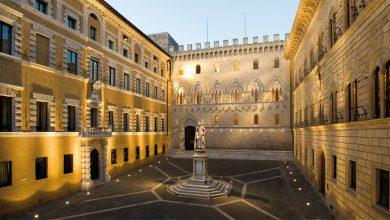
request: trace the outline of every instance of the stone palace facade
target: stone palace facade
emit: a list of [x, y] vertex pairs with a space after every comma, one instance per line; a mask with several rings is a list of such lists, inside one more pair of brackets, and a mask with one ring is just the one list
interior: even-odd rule
[[286, 42], [280, 40], [280, 35], [275, 35], [272, 42], [268, 36], [264, 36], [263, 41], [259, 42], [258, 36], [253, 38], [253, 42], [249, 44], [248, 38], [244, 38], [242, 44], [238, 44], [238, 39], [233, 39], [233, 44], [229, 44], [228, 40], [223, 41], [223, 46], [216, 40], [211, 48], [210, 42], [205, 42], [204, 49], [199, 42], [194, 49], [190, 43], [186, 51], [183, 46], [179, 46], [179, 51], [172, 52], [172, 75], [173, 87], [171, 102], [172, 106], [171, 111], [172, 116], [171, 127], [171, 144], [173, 148], [192, 150], [196, 124], [200, 122], [206, 126], [207, 130], [206, 136], [208, 148], [242, 150], [268, 150], [275, 151], [292, 149], [292, 136], [290, 126], [290, 91], [289, 62], [282, 58]]

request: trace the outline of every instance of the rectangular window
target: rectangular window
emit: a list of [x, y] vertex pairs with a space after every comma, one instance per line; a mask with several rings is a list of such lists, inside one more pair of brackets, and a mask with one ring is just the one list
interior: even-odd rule
[[90, 111], [90, 125], [92, 128], [96, 128], [98, 125], [98, 110], [95, 108], [91, 108]]
[[352, 120], [352, 114], [353, 110], [352, 101], [352, 89], [351, 84], [350, 82], [347, 86], [346, 91], [347, 92], [346, 97], [347, 97], [346, 110], [348, 111], [347, 114], [347, 119], [346, 117], [347, 122], [351, 122]]
[[12, 184], [12, 163], [11, 161], [8, 161], [4, 162], [0, 162], [0, 188], [2, 187], [11, 186]]
[[77, 59], [78, 61], [77, 56], [78, 56], [76, 52], [69, 50], [68, 49], [67, 62], [67, 71], [70, 73], [77, 75]]
[[307, 166], [308, 156], [308, 149], [306, 146], [305, 151], [305, 163]]
[[39, 132], [47, 132], [48, 130], [49, 121], [48, 108], [48, 103], [46, 102], [37, 102], [37, 110], [36, 119], [37, 117], [36, 126], [36, 130]]
[[312, 150], [312, 164], [313, 168], [315, 164], [315, 152], [313, 148]]
[[124, 132], [129, 132], [129, 125], [128, 116], [129, 114], [128, 113], [124, 113], [123, 117], [124, 119], [124, 123], [123, 121], [124, 125]]
[[349, 180], [349, 188], [350, 188], [356, 191], [356, 161], [349, 161], [349, 170], [350, 168], [349, 177], [350, 177]]
[[146, 145], [146, 157], [149, 157], [149, 145]]
[[136, 121], [135, 119], [136, 125], [136, 132], [140, 132], [140, 126], [139, 115], [136, 115]]
[[332, 177], [333, 179], [337, 179], [337, 156], [333, 155], [332, 156]]
[[127, 162], [128, 160], [128, 148], [124, 148], [124, 162]]
[[74, 106], [70, 106], [69, 104], [68, 109], [68, 131], [76, 131], [76, 107]]
[[48, 6], [47, 2], [40, 0], [36, 0], [36, 9], [42, 13], [47, 14], [47, 6]]
[[39, 34], [36, 34], [36, 63], [41, 65], [48, 66], [49, 66], [49, 56], [50, 42], [49, 38]]
[[137, 63], [139, 63], [139, 56], [136, 52], [134, 55], [134, 61]]
[[149, 116], [145, 116], [145, 130], [146, 132], [150, 132], [150, 125]]
[[68, 155], [64, 155], [64, 174], [73, 173], [73, 154], [66, 154]]
[[113, 132], [114, 128], [114, 112], [112, 111], [107, 112], [109, 113], [108, 116], [108, 124], [112, 129]]
[[157, 101], [158, 97], [158, 87], [156, 86], [154, 86], [154, 99], [156, 99]]
[[141, 80], [137, 78], [136, 81], [136, 92], [137, 94], [141, 94]]
[[161, 91], [162, 95], [161, 93], [162, 99], [163, 102], [165, 99], [165, 90], [163, 90]]
[[378, 176], [377, 179], [378, 183], [377, 184], [378, 189], [377, 192], [378, 193], [377, 202], [378, 205], [384, 208], [389, 209], [389, 171], [388, 171], [380, 169], [376, 171]]
[[0, 96], [0, 132], [11, 132], [12, 130], [12, 98], [10, 97]]
[[162, 132], [165, 132], [165, 122], [164, 118], [161, 119], [162, 125], [161, 124], [162, 127], [161, 128]]
[[35, 168], [35, 172], [36, 180], [44, 179], [48, 177], [47, 172], [48, 168], [47, 159], [49, 158], [45, 157], [39, 157], [41, 158], [36, 158]]
[[123, 55], [124, 57], [128, 57], [128, 50], [127, 49], [123, 49]]
[[112, 149], [111, 152], [111, 164], [116, 164], [117, 162], [117, 158], [116, 149]]
[[0, 52], [5, 53], [11, 55], [12, 41], [12, 27], [9, 25], [0, 21], [0, 41], [1, 39], [0, 46]]
[[97, 31], [96, 33], [96, 28], [92, 26], [90, 26], [90, 39], [95, 40], [96, 42], [96, 38], [97, 34], [96, 36]]
[[130, 91], [130, 79], [129, 74], [126, 74], [125, 72], [124, 77], [124, 89], [128, 91]]
[[109, 85], [114, 86], [115, 86], [116, 70], [115, 68], [109, 67]]
[[98, 81], [99, 79], [99, 62], [97, 60], [91, 59], [91, 64], [90, 62], [91, 68], [91, 80], [94, 81]]
[[353, 84], [352, 97], [353, 95], [352, 99], [353, 103], [352, 104], [351, 114], [353, 118], [352, 119], [353, 121], [357, 121], [357, 116], [358, 116], [357, 112], [358, 104], [358, 99], [357, 95], [358, 91], [358, 82], [356, 79]]
[[154, 132], [158, 132], [158, 121], [157, 117], [154, 117]]
[[280, 125], [280, 115], [279, 114], [275, 114], [275, 125]]
[[162, 148], [162, 154], [165, 154], [165, 145], [163, 145]]
[[157, 67], [154, 67], [153, 70], [154, 73], [157, 73]]
[[149, 69], [149, 64], [146, 60], [145, 62], [145, 68], [148, 69]]
[[145, 93], [146, 97], [150, 97], [150, 85], [151, 84], [147, 83], [145, 85]]
[[68, 17], [68, 27], [74, 30], [76, 30], [76, 28], [77, 20], [69, 16]]
[[154, 154], [155, 156], [158, 155], [158, 146], [156, 143], [154, 146]]
[[135, 156], [136, 154], [136, 159], [140, 159], [140, 148], [138, 145], [136, 148]]
[[114, 42], [110, 40], [108, 40], [108, 45], [109, 49], [113, 50], [114, 48]]

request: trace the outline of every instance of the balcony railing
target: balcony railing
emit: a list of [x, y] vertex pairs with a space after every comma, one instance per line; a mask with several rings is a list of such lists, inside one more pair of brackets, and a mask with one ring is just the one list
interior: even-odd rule
[[90, 138], [105, 138], [112, 137], [112, 129], [110, 128], [102, 128], [89, 127], [85, 128], [81, 128], [79, 136], [81, 137]]

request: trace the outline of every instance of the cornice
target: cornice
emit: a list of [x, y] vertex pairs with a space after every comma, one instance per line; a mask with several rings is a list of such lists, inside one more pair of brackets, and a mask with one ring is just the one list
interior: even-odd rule
[[287, 43], [285, 51], [285, 59], [292, 60], [297, 52], [305, 36], [313, 18], [317, 10], [319, 5], [324, 1], [322, 0], [301, 0], [290, 35], [290, 37]]

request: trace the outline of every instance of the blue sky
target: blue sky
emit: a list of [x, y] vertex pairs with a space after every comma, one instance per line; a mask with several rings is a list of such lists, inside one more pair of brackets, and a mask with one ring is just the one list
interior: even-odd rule
[[105, 0], [146, 34], [162, 32], [169, 32], [178, 43], [185, 45], [189, 43], [194, 44], [198, 42], [202, 43], [206, 42], [207, 36], [207, 18], [209, 29], [209, 41], [219, 40], [221, 45], [222, 40], [228, 39], [231, 42], [233, 38], [238, 38], [240, 43], [245, 34], [245, 26], [244, 18], [246, 13], [246, 35], [252, 43], [252, 36], [259, 36], [261, 40], [263, 35], [269, 35], [273, 40], [273, 34], [277, 33], [281, 34], [281, 38], [284, 39], [284, 34], [290, 32], [300, 0], [192, 0]]

